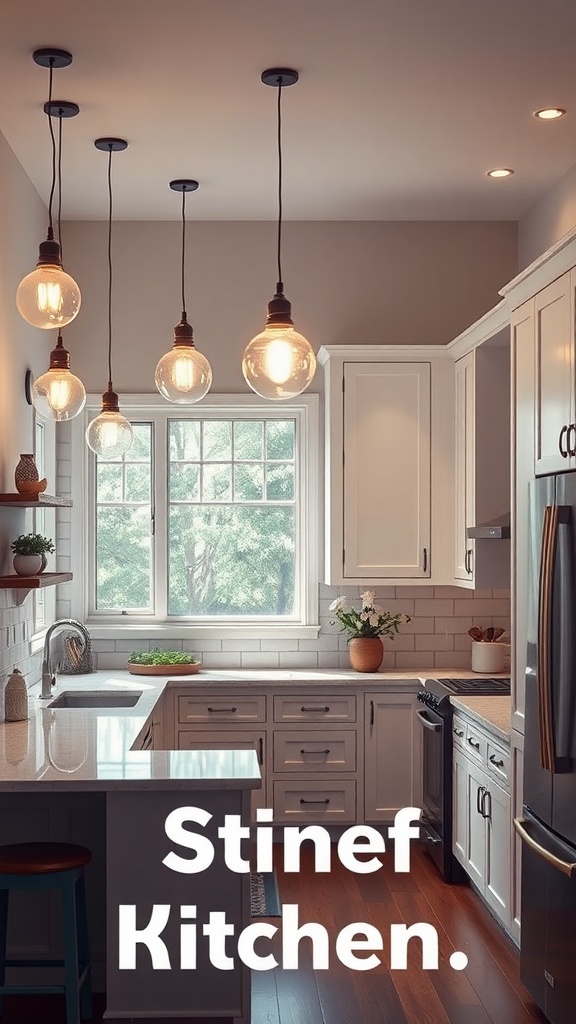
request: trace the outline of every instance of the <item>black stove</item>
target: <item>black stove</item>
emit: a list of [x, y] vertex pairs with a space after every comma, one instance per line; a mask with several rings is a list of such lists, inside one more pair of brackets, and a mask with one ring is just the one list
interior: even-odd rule
[[479, 677], [477, 678], [431, 678], [425, 680], [424, 688], [417, 694], [417, 699], [428, 707], [437, 711], [441, 714], [450, 714], [450, 695], [510, 695], [510, 677]]

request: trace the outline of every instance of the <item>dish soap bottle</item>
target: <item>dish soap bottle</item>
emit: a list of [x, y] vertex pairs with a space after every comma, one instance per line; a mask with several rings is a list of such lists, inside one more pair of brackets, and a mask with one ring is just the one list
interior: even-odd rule
[[14, 668], [13, 672], [9, 678], [5, 688], [4, 700], [5, 704], [5, 721], [20, 721], [28, 719], [28, 699], [27, 688], [25, 678], [18, 668]]

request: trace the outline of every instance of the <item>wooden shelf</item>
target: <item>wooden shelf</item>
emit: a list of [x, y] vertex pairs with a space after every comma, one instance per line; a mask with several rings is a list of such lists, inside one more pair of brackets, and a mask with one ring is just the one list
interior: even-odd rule
[[71, 499], [62, 498], [43, 493], [36, 496], [27, 495], [17, 492], [9, 492], [7, 493], [0, 493], [0, 505], [16, 507], [32, 507], [36, 508], [41, 507], [71, 507], [73, 503]]
[[8, 589], [29, 590], [43, 588], [72, 580], [73, 577], [71, 572], [45, 572], [35, 576], [22, 576], [14, 574], [0, 576], [0, 589]]

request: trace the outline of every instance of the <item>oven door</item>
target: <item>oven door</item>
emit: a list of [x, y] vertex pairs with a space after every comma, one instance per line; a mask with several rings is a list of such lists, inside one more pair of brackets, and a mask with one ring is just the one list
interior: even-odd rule
[[417, 710], [418, 720], [422, 728], [423, 800], [422, 805], [421, 826], [427, 840], [433, 843], [443, 843], [445, 824], [444, 817], [445, 777], [445, 729], [447, 725], [443, 717], [427, 707]]

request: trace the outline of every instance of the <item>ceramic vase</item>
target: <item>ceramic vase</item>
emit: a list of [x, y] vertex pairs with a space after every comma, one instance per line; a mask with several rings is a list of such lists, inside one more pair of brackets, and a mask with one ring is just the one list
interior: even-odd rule
[[30, 486], [39, 481], [39, 473], [35, 463], [33, 454], [21, 454], [20, 459], [15, 470], [15, 485], [18, 492], [28, 492], [34, 488]]
[[15, 573], [20, 576], [34, 576], [39, 574], [42, 570], [42, 554], [37, 554], [29, 555], [15, 554], [13, 558], [13, 565]]
[[384, 653], [382, 641], [380, 637], [357, 637], [351, 639], [348, 644], [349, 650], [350, 665], [356, 671], [366, 673], [377, 672], [382, 664]]
[[471, 665], [472, 671], [485, 674], [504, 672], [506, 659], [510, 645], [498, 642], [484, 642], [472, 641], [472, 650]]

